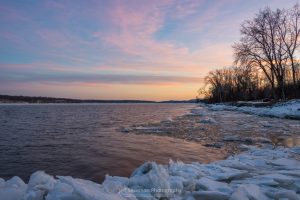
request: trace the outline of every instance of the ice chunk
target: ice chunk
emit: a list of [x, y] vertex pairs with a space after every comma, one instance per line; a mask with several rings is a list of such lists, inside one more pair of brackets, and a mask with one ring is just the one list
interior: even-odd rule
[[23, 180], [16, 176], [6, 181], [6, 182], [4, 186], [0, 188], [0, 194], [1, 200], [22, 200], [27, 188], [27, 186], [23, 181]]
[[180, 162], [170, 162], [169, 169], [169, 173], [170, 175], [183, 177], [187, 179], [194, 178], [199, 178], [205, 176], [205, 175], [202, 170], [204, 170], [199, 165], [195, 164], [184, 164]]
[[205, 118], [200, 120], [200, 123], [209, 124], [216, 123], [216, 120], [212, 119], [214, 118], [209, 117], [205, 117]]
[[53, 177], [49, 175], [42, 171], [37, 171], [30, 176], [30, 179], [28, 183], [28, 186], [26, 194], [24, 197], [25, 200], [43, 200], [45, 195], [47, 195], [48, 191], [52, 189], [53, 188], [56, 181]]
[[59, 176], [59, 180], [63, 183], [70, 185], [73, 189], [73, 193], [72, 194], [79, 197], [84, 200], [120, 200], [125, 199], [120, 196], [121, 195], [106, 192], [103, 189], [100, 185], [91, 181], [79, 179], [75, 179], [71, 177], [67, 177]]
[[54, 189], [50, 190], [46, 198], [46, 200], [79, 200], [83, 199], [78, 195], [79, 194], [73, 193], [73, 187], [65, 183], [57, 182], [53, 188]]
[[[169, 188], [170, 190], [169, 175], [167, 171], [164, 167], [153, 162], [147, 162], [140, 167], [134, 171], [129, 180], [128, 188], [141, 189], [146, 189], [150, 190], [152, 195], [157, 198], [164, 197], [168, 197], [169, 195], [173, 195], [168, 192]], [[162, 192], [158, 191], [158, 189], [162, 189], [163, 191]]]
[[300, 200], [300, 195], [297, 194], [293, 191], [285, 191], [283, 192], [279, 192], [275, 193], [274, 197], [273, 195], [274, 199], [283, 199], [296, 200]]
[[28, 184], [28, 189], [32, 189], [38, 186], [44, 186], [42, 187], [52, 188], [56, 181], [53, 177], [47, 174], [43, 171], [38, 171], [34, 173], [30, 176], [30, 178]]
[[204, 177], [196, 181], [196, 190], [214, 191], [217, 191], [222, 192], [227, 194], [231, 194], [232, 192], [232, 190], [227, 183], [226, 183], [215, 181]]
[[104, 190], [108, 192], [117, 193], [123, 190], [124, 190], [124, 188], [128, 186], [129, 182], [129, 179], [124, 177], [110, 176], [106, 175], [105, 180], [102, 184], [104, 188]]
[[246, 174], [247, 176], [247, 171], [243, 170], [239, 170], [231, 168], [225, 167], [223, 167], [217, 164], [209, 164], [204, 166], [203, 165], [203, 170], [211, 179], [219, 181], [230, 181], [239, 178], [245, 177]]
[[269, 200], [269, 198], [263, 193], [259, 187], [253, 184], [249, 184], [247, 185], [243, 185], [239, 186], [237, 190], [234, 192], [230, 198], [230, 200]]
[[285, 169], [299, 169], [300, 171], [300, 162], [296, 160], [293, 160], [285, 158], [280, 158], [278, 159], [277, 159], [273, 161], [273, 160], [268, 162], [268, 164], [274, 165], [278, 168]]
[[197, 191], [192, 193], [193, 197], [197, 200], [227, 200], [230, 196], [228, 194], [216, 191]]
[[171, 176], [169, 180], [171, 189], [175, 192], [173, 193], [178, 195], [181, 194], [184, 190], [184, 184], [185, 180], [181, 177]]

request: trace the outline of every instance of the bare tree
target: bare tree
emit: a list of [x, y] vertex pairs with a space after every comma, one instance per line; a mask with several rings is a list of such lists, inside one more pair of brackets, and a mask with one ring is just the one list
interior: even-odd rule
[[254, 65], [260, 67], [263, 71], [271, 83], [274, 97], [276, 99], [275, 88], [276, 83], [280, 89], [281, 93], [281, 98], [285, 99], [285, 69], [287, 65], [289, 56], [287, 52], [284, 48], [284, 42], [279, 28], [283, 20], [284, 15], [283, 11], [278, 9], [275, 11], [273, 11], [268, 8], [260, 11], [253, 20], [246, 20], [242, 26], [241, 31], [242, 37], [239, 43], [237, 43], [233, 46], [234, 50], [235, 58], [235, 63], [239, 63], [243, 65]]
[[296, 70], [295, 53], [296, 51], [299, 46], [300, 24], [300, 10], [298, 2], [292, 9], [286, 10], [283, 11], [283, 15], [281, 16], [281, 20], [279, 24], [279, 33], [284, 45], [283, 47], [284, 49], [287, 53], [289, 57], [289, 61], [291, 66], [292, 77], [294, 89], [295, 94], [296, 93], [297, 83], [297, 77], [296, 73], [297, 69]]
[[208, 93], [205, 93], [206, 89], [202, 88], [201, 93], [206, 95], [212, 101], [217, 102], [241, 100], [251, 100], [261, 98], [268, 98], [272, 96], [275, 100], [279, 97], [283, 99], [294, 97], [295, 98], [300, 95], [300, 64], [297, 60], [296, 56], [300, 45], [299, 41], [300, 35], [300, 8], [298, 4], [290, 9], [279, 9], [273, 10], [266, 8], [258, 12], [253, 19], [245, 21], [241, 26], [241, 40], [233, 45], [234, 55], [234, 63], [235, 67], [229, 67], [212, 71], [205, 77], [205, 87], [208, 88]]

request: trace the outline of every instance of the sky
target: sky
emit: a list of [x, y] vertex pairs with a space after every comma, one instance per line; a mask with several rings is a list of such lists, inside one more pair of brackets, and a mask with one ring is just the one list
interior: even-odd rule
[[259, 10], [268, 6], [272, 8], [288, 8], [295, 4], [297, 0], [167, 0], [25, 0], [0, 0], [0, 94], [61, 97], [84, 99], [132, 99], [147, 100], [192, 99], [196, 97], [198, 89], [202, 86], [205, 75], [211, 70], [232, 65], [233, 59], [232, 45], [239, 40], [240, 36], [239, 32], [241, 23], [245, 20], [253, 18]]

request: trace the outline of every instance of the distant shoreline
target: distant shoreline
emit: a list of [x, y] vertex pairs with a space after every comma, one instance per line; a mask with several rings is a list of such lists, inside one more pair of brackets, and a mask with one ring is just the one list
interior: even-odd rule
[[0, 95], [0, 104], [21, 104], [19, 103], [26, 104], [71, 104], [92, 103], [194, 103], [198, 102], [194, 99], [190, 100], [179, 100], [159, 101], [139, 100], [88, 100], [74, 99], [64, 98], [44, 97], [20, 96], [4, 95]]
[[137, 102], [132, 101], [124, 102], [43, 102], [39, 103], [35, 102], [1, 102], [0, 100], [0, 105], [18, 105], [16, 104], [25, 105], [63, 105], [68, 104], [72, 105], [79, 104], [169, 104], [175, 103], [174, 104], [178, 103], [177, 104], [183, 103], [182, 104], [186, 103], [187, 104], [192, 104], [196, 102], [172, 102], [174, 101], [166, 102], [141, 102], [143, 101]]

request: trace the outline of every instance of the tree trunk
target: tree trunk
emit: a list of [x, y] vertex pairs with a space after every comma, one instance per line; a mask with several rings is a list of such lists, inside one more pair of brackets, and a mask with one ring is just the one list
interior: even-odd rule
[[272, 95], [275, 100], [277, 100], [276, 89], [275, 91], [275, 86], [274, 82], [271, 82], [271, 85]]
[[292, 71], [293, 85], [293, 90], [294, 88], [293, 94], [294, 92], [294, 97], [295, 99], [297, 95], [297, 91], [296, 78], [296, 72], [294, 63], [293, 59], [291, 59]]

